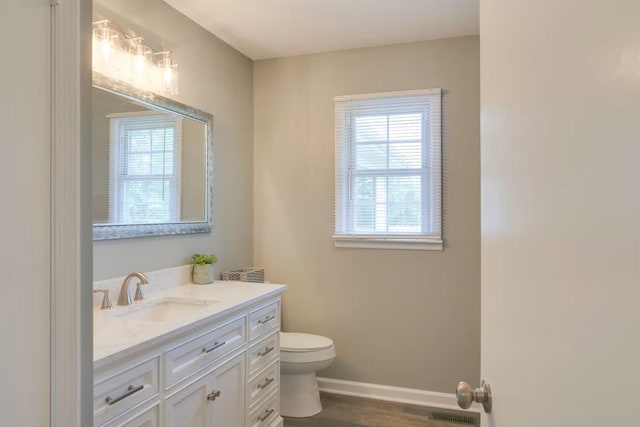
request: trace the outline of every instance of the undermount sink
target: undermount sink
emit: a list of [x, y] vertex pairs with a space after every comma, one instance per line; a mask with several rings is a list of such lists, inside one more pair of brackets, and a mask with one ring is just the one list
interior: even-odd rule
[[118, 315], [118, 317], [143, 320], [156, 321], [163, 321], [182, 316], [193, 312], [198, 309], [218, 303], [218, 301], [212, 300], [177, 298], [170, 297], [164, 298], [150, 304], [137, 307], [133, 306], [126, 312]]

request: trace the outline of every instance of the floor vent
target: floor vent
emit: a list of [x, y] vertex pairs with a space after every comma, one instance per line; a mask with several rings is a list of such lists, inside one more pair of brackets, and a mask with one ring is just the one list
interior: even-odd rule
[[432, 420], [441, 421], [463, 425], [476, 426], [476, 417], [472, 416], [454, 414], [442, 412], [434, 412], [430, 415]]

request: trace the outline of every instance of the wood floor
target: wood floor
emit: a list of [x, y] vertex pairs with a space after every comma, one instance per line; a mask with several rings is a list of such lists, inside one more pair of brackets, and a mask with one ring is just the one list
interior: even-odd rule
[[324, 410], [318, 415], [308, 418], [284, 418], [284, 427], [424, 427], [461, 427], [460, 424], [453, 424], [429, 419], [429, 413], [434, 410], [425, 407], [374, 400], [340, 395], [321, 393], [321, 398]]

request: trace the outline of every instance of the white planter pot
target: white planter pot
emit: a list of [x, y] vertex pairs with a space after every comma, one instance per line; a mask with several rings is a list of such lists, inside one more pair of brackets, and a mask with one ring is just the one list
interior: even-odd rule
[[193, 283], [198, 284], [208, 284], [213, 283], [214, 279], [214, 268], [212, 264], [193, 264], [192, 279]]

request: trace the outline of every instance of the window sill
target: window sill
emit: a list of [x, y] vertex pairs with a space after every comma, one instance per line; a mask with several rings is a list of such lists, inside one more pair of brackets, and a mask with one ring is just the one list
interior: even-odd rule
[[443, 251], [443, 240], [436, 238], [422, 239], [417, 239], [377, 238], [361, 238], [357, 236], [350, 237], [342, 236], [334, 236], [334, 243], [335, 247], [344, 248], [380, 249], [411, 250], [420, 250]]

